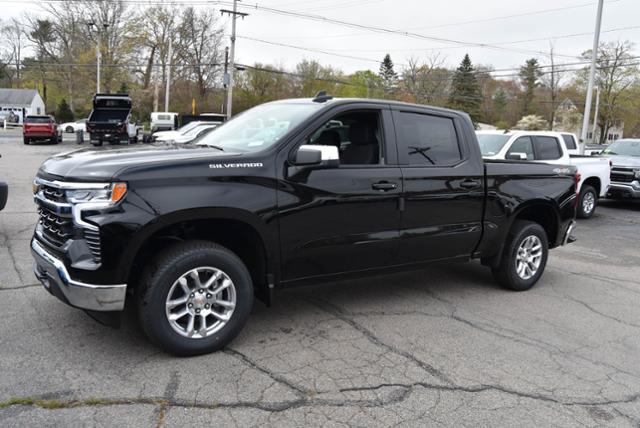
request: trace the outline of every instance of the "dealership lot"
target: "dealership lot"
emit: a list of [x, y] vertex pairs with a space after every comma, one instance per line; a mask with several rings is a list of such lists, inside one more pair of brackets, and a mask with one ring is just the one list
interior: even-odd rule
[[592, 219], [578, 222], [576, 243], [552, 252], [545, 276], [533, 290], [518, 294], [497, 288], [488, 270], [476, 263], [437, 267], [405, 274], [279, 292], [271, 309], [257, 303], [246, 328], [225, 352], [181, 360], [162, 353], [146, 341], [129, 310], [121, 332], [104, 327], [47, 294], [34, 279], [28, 243], [37, 217], [31, 198], [31, 182], [40, 163], [50, 155], [77, 147], [68, 133], [62, 145], [23, 145], [18, 132], [0, 132], [0, 180], [10, 182], [9, 204], [0, 215], [0, 312], [4, 315], [0, 323], [0, 422], [2, 426], [44, 424], [109, 425], [122, 421], [135, 426], [219, 423], [223, 425], [421, 425], [637, 425], [640, 421], [640, 244], [640, 204], [604, 201]]

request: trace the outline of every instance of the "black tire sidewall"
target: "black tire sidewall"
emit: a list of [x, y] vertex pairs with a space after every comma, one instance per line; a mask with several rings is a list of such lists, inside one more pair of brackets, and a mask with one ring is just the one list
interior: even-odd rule
[[73, 127], [69, 126], [65, 128], [65, 132], [68, 133], [73, 133], [75, 132]]
[[[162, 258], [158, 269], [147, 277], [147, 287], [139, 302], [139, 309], [142, 326], [151, 340], [169, 352], [181, 356], [197, 355], [212, 352], [221, 348], [230, 342], [241, 330], [250, 314], [253, 304], [253, 288], [250, 274], [240, 259], [231, 252], [223, 247], [202, 245], [196, 250], [187, 246], [179, 246]], [[171, 287], [180, 276], [192, 269], [203, 266], [212, 266], [224, 271], [234, 283], [236, 294], [236, 306], [232, 317], [222, 329], [209, 337], [201, 339], [189, 339], [180, 335], [173, 330], [165, 314], [165, 303]]]
[[[581, 190], [579, 197], [578, 217], [584, 219], [590, 218], [594, 213], [596, 208], [597, 202], [597, 195], [595, 189], [591, 186], [585, 185]], [[587, 193], [592, 193], [594, 197], [594, 206], [590, 213], [585, 213], [583, 209], [583, 200]]]
[[[515, 229], [512, 234], [512, 238], [508, 244], [500, 269], [504, 280], [502, 284], [508, 288], [518, 291], [524, 291], [533, 287], [540, 278], [544, 272], [548, 258], [548, 239], [545, 231], [538, 223], [520, 221], [515, 225]], [[527, 280], [522, 279], [517, 273], [516, 263], [517, 251], [522, 242], [528, 237], [534, 235], [540, 239], [542, 243], [542, 257], [540, 265], [535, 275]]]

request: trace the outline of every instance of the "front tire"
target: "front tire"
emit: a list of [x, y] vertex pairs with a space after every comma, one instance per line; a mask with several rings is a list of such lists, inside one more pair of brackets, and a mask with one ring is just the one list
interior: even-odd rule
[[216, 351], [230, 343], [239, 333], [249, 317], [253, 304], [253, 288], [251, 276], [245, 265], [234, 253], [222, 246], [207, 241], [188, 241], [171, 247], [156, 258], [146, 270], [139, 285], [138, 300], [138, 312], [142, 328], [152, 342], [169, 352], [179, 356], [199, 355]]
[[583, 185], [579, 197], [579, 203], [577, 213], [578, 218], [586, 219], [590, 218], [594, 214], [597, 203], [597, 194], [595, 190], [592, 186], [587, 185]]
[[521, 220], [516, 220], [507, 238], [500, 265], [492, 270], [495, 280], [504, 287], [516, 291], [526, 291], [533, 287], [542, 275], [546, 266], [549, 251], [548, 240], [545, 230], [538, 223]]
[[65, 128], [65, 132], [68, 133], [74, 133], [74, 128], [72, 126], [68, 126]]

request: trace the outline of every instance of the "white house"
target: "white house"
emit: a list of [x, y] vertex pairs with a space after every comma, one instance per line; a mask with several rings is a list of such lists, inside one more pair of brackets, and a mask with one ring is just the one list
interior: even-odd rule
[[[570, 98], [566, 98], [563, 102], [558, 105], [555, 116], [553, 130], [556, 131], [571, 132], [580, 135], [581, 133], [583, 118], [583, 114]], [[606, 143], [610, 143], [618, 139], [623, 137], [624, 123], [615, 123], [609, 130], [605, 139]], [[590, 123], [586, 142], [590, 144], [594, 144], [598, 143], [600, 135], [602, 131], [599, 125], [596, 128], [596, 135], [594, 140], [592, 130], [594, 124]]]
[[30, 115], [41, 115], [45, 114], [45, 107], [44, 102], [37, 90], [31, 89], [10, 89], [0, 88], [0, 111], [12, 111], [19, 117], [19, 123], [22, 123], [25, 116]]

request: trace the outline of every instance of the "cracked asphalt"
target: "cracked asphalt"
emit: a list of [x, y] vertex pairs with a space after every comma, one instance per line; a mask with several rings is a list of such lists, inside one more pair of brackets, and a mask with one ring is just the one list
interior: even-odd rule
[[37, 218], [31, 198], [31, 182], [40, 163], [50, 154], [77, 147], [68, 140], [61, 146], [23, 146], [18, 134], [0, 131], [0, 179], [10, 183], [10, 201], [0, 216], [0, 426], [191, 426], [215, 424], [226, 426], [506, 426], [640, 426], [640, 204], [603, 201], [592, 220], [579, 221], [574, 245], [552, 251], [545, 275], [533, 290], [521, 294], [496, 287], [488, 270], [475, 263], [439, 266], [408, 273], [279, 292], [271, 309], [257, 303], [244, 331], [224, 352], [186, 359], [173, 358], [148, 344], [129, 307], [120, 331], [101, 326], [78, 310], [63, 305], [35, 283], [28, 243]]

